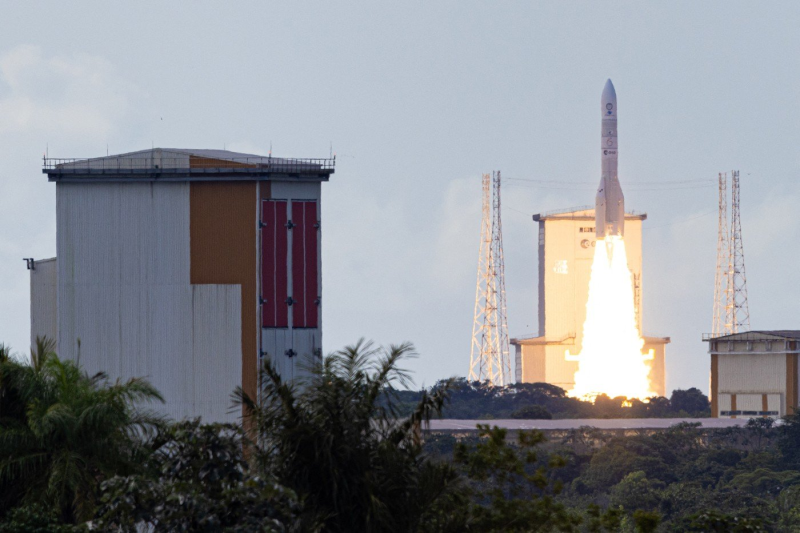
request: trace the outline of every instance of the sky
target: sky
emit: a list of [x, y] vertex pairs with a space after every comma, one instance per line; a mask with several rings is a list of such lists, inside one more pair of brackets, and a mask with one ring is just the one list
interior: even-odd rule
[[642, 304], [645, 334], [671, 337], [666, 360], [668, 390], [695, 386], [708, 392], [709, 357], [700, 335], [711, 330], [717, 225], [717, 173], [734, 169], [741, 171], [741, 213], [750, 312], [753, 329], [800, 329], [800, 219], [797, 215], [800, 199], [800, 3], [727, 1], [419, 2], [18, 2], [0, 1], [0, 149], [0, 339], [22, 353], [29, 344], [29, 281], [23, 257], [47, 258], [55, 254], [55, 188], [41, 173], [41, 157], [90, 157], [156, 147], [220, 148], [289, 157], [324, 157], [336, 152], [336, 172], [323, 187], [323, 299], [324, 349], [329, 352], [365, 337], [383, 345], [413, 341], [420, 356], [407, 363], [419, 387], [468, 372], [480, 226], [480, 174], [500, 169], [503, 177], [503, 219], [509, 330], [512, 337], [537, 333], [536, 228], [530, 214], [592, 203], [600, 175], [598, 101], [607, 77], [615, 82], [619, 111], [620, 177], [628, 208], [645, 212]]

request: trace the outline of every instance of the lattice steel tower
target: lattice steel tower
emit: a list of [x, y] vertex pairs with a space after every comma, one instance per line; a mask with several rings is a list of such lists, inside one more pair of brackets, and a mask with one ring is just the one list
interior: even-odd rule
[[745, 267], [742, 240], [742, 234], [740, 216], [740, 196], [739, 171], [732, 171], [731, 231], [729, 245], [729, 283], [731, 287], [727, 294], [726, 307], [726, 327], [733, 333], [750, 330], [750, 320], [747, 293]]
[[719, 173], [719, 226], [717, 252], [717, 265], [715, 277], [715, 294], [712, 336], [718, 336], [750, 330], [750, 320], [747, 294], [740, 214], [740, 190], [739, 171], [731, 171], [731, 218], [729, 223], [727, 216], [727, 173]]
[[491, 175], [485, 173], [482, 178], [482, 188], [483, 192], [481, 234], [470, 363], [469, 381], [488, 381], [496, 386], [503, 386], [513, 382], [509, 351], [509, 341], [507, 324], [501, 213], [501, 176], [498, 170]]
[[729, 279], [729, 237], [730, 229], [727, 212], [727, 173], [719, 173], [719, 200], [717, 256], [716, 261], [714, 303], [713, 313], [712, 336], [715, 337], [731, 333], [726, 327], [727, 313], [726, 308], [728, 297], [727, 297], [730, 286]]

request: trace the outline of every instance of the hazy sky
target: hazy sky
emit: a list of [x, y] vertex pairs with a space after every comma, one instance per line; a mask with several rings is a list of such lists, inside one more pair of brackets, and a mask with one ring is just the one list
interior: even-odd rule
[[[700, 333], [710, 331], [716, 246], [717, 191], [712, 181], [658, 191], [667, 180], [713, 180], [719, 171], [742, 170], [742, 219], [752, 326], [756, 329], [800, 329], [800, 183], [800, 2], [457, 2], [0, 2], [0, 73], [0, 340], [24, 350], [29, 340], [29, 285], [22, 257], [50, 258], [55, 252], [55, 188], [41, 173], [41, 157], [47, 146], [52, 157], [86, 157], [159, 147], [220, 148], [266, 153], [271, 142], [275, 156], [322, 157], [337, 153], [337, 172], [323, 188], [324, 339], [326, 352], [365, 336], [381, 343], [413, 341], [422, 355], [411, 364], [418, 386], [467, 372], [477, 264], [481, 173], [500, 168], [504, 177], [504, 230], [510, 335], [536, 333], [536, 229], [530, 214], [592, 203], [600, 174], [598, 101], [606, 78], [614, 80], [619, 104], [620, 176], [628, 208], [645, 212], [643, 295], [645, 333], [672, 337], [667, 353], [667, 388], [708, 387], [709, 359]], [[564, 181], [545, 188], [511, 178]]]

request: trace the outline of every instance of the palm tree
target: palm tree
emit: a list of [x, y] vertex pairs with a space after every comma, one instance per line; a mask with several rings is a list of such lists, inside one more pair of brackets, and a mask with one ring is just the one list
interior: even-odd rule
[[44, 338], [32, 352], [31, 365], [7, 359], [0, 363], [0, 452], [0, 488], [14, 487], [13, 499], [27, 503], [41, 503], [58, 510], [63, 520], [69, 522], [87, 519], [93, 512], [98, 484], [106, 477], [133, 471], [143, 450], [143, 441], [161, 422], [161, 418], [137, 407], [142, 403], [156, 400], [163, 401], [161, 395], [147, 381], [140, 379], [110, 382], [104, 373], [89, 376], [71, 361], [61, 361], [52, 351], [52, 344]]
[[336, 532], [365, 531], [416, 531], [433, 514], [441, 515], [436, 504], [445, 502], [457, 484], [458, 475], [449, 464], [433, 462], [423, 454], [420, 442], [420, 427], [441, 410], [449, 392], [446, 385], [431, 394], [425, 392], [411, 415], [404, 419], [397, 419], [393, 385], [405, 386], [410, 383], [409, 374], [398, 366], [403, 358], [415, 355], [412, 344], [393, 345], [385, 350], [362, 340], [330, 355], [322, 362], [310, 366], [310, 379], [296, 384], [286, 383], [268, 360], [261, 370], [259, 399], [250, 398], [240, 387], [234, 394], [235, 402], [244, 406], [246, 424], [255, 434], [254, 457], [259, 467], [277, 477], [280, 483], [294, 490], [304, 502], [304, 527]]

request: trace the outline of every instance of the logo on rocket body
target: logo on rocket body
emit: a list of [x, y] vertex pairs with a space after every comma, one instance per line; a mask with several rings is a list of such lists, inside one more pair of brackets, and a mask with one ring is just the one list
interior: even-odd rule
[[615, 89], [610, 79], [605, 85], [601, 99], [601, 178], [596, 197], [596, 235], [598, 239], [603, 239], [608, 236], [624, 236], [624, 199], [618, 179], [617, 171], [618, 165], [617, 122], [616, 110], [617, 106]]

